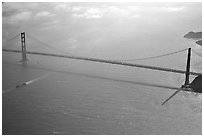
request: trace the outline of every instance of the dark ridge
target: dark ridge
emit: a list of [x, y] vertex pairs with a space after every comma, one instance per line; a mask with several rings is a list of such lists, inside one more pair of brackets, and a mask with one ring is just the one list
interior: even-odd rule
[[202, 93], [202, 75], [200, 75], [196, 77], [190, 84], [190, 86], [195, 92]]
[[196, 40], [196, 44], [200, 45], [201, 47], [202, 45], [202, 40], [198, 40], [197, 42]]
[[202, 39], [202, 32], [194, 32], [192, 31], [190, 32], [185, 35], [184, 34], [184, 38], [193, 39], [199, 40]]

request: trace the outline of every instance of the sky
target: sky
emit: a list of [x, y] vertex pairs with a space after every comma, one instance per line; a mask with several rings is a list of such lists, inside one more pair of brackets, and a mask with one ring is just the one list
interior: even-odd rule
[[[79, 2], [75, 3], [73, 2], [61, 3], [63, 2], [56, 3], [52, 2], [38, 3], [34, 2], [24, 3], [19, 2], [17, 3], [8, 2], [3, 4], [2, 11], [2, 37], [3, 43], [15, 35], [25, 31], [26, 33], [47, 44], [60, 50], [79, 55], [107, 58], [122, 58], [141, 57], [146, 56], [152, 53], [152, 55], [177, 49], [182, 49], [186, 44], [183, 36], [190, 31], [202, 31], [202, 3], [198, 2], [184, 3], [185, 2], [179, 3], [158, 3], [154, 2], [142, 3], [135, 2], [129, 3], [110, 3]], [[34, 42], [27, 40], [28, 45], [34, 45]]]

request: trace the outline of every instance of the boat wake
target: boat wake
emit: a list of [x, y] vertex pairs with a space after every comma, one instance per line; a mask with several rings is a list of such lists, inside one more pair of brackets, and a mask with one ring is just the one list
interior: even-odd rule
[[10, 88], [2, 91], [3, 94], [13, 91], [16, 89], [21, 88], [30, 84], [38, 81], [45, 78], [51, 74], [52, 73], [47, 73], [49, 74], [46, 74], [37, 78], [31, 80], [20, 84], [15, 86], [15, 87]]

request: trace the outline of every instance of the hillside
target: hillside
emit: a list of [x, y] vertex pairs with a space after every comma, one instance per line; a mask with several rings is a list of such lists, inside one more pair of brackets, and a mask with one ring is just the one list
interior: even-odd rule
[[185, 35], [184, 34], [184, 38], [193, 39], [199, 40], [202, 39], [202, 32], [194, 32], [192, 31], [190, 32]]

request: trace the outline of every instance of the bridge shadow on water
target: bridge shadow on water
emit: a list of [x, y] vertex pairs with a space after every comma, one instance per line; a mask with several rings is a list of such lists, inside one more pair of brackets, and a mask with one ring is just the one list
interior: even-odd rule
[[61, 70], [57, 70], [49, 68], [44, 68], [37, 66], [32, 66], [24, 64], [17, 64], [9, 62], [3, 61], [2, 64], [14, 65], [15, 66], [27, 68], [33, 69], [37, 69], [51, 72], [60, 73], [66, 74], [69, 75], [75, 75], [87, 77], [91, 78], [100, 79], [108, 80], [116, 82], [119, 82], [132, 84], [146, 86], [150, 87], [154, 87], [168, 89], [176, 90], [180, 88], [171, 86], [163, 85], [155, 84], [144, 82], [135, 81], [127, 80], [119, 79], [107, 77], [99, 76], [88, 74], [74, 72]]

